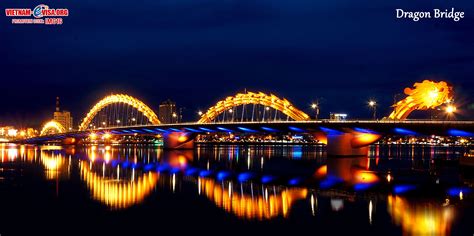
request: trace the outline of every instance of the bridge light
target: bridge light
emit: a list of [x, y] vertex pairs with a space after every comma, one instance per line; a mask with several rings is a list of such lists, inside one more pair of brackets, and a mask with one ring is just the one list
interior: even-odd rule
[[130, 119], [133, 121], [136, 121], [136, 119], [134, 118]]
[[111, 138], [111, 134], [109, 133], [104, 133], [102, 137], [102, 138], [106, 140], [106, 139], [110, 139]]
[[102, 122], [102, 125], [105, 126], [106, 124], [106, 122]]
[[116, 122], [118, 125], [121, 121], [120, 120], [116, 120]]
[[90, 135], [89, 133], [89, 137], [91, 140], [95, 140], [97, 138], [97, 134], [93, 133], [91, 133]]
[[231, 113], [234, 111], [231, 109], [228, 110], [230, 114]]
[[176, 113], [172, 113], [172, 117], [176, 118], [177, 116], [177, 114]]
[[445, 107], [447, 108], [445, 109], [448, 114], [454, 114], [452, 113], [456, 112], [457, 108], [453, 105], [449, 105]]
[[265, 107], [265, 108], [267, 111], [271, 109], [269, 107]]

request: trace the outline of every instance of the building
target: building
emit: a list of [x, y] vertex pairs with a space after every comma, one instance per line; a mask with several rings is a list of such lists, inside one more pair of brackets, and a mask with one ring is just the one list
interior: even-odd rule
[[59, 101], [59, 97], [56, 97], [56, 109], [53, 116], [54, 121], [55, 121], [61, 124], [67, 131], [73, 129], [73, 117], [72, 117], [70, 112], [65, 110], [61, 111], [60, 110]]
[[345, 121], [347, 118], [347, 114], [343, 113], [330, 113], [330, 120], [339, 121]]
[[158, 113], [159, 119], [162, 123], [177, 123], [178, 121], [178, 116], [176, 110], [176, 103], [168, 99], [160, 104]]

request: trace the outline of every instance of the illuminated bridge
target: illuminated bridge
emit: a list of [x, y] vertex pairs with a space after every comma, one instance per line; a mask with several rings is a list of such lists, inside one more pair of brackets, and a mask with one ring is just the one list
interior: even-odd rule
[[436, 135], [459, 136], [474, 136], [474, 121], [439, 121], [405, 120], [413, 110], [425, 110], [448, 104], [452, 101], [452, 89], [444, 82], [435, 82], [426, 80], [420, 83], [415, 83], [414, 88], [406, 88], [404, 93], [408, 96], [394, 105], [394, 111], [386, 118], [379, 121], [375, 120], [334, 121], [330, 120], [311, 120], [309, 115], [298, 109], [287, 100], [271, 94], [247, 92], [228, 97], [218, 102], [204, 113], [200, 113], [200, 118], [197, 122], [185, 123], [162, 124], [152, 109], [138, 99], [124, 94], [116, 94], [105, 97], [94, 105], [82, 121], [77, 131], [67, 131], [58, 122], [52, 121], [45, 123], [40, 136], [16, 141], [26, 143], [40, 143], [55, 140], [66, 140], [73, 145], [77, 139], [84, 138], [90, 135], [152, 135], [159, 134], [163, 136], [164, 147], [173, 149], [184, 148], [192, 148], [194, 139], [197, 134], [222, 133], [307, 133], [324, 138], [327, 142], [327, 155], [342, 156], [358, 156], [367, 154], [367, 146], [375, 142], [384, 135], [392, 134], [407, 135]]

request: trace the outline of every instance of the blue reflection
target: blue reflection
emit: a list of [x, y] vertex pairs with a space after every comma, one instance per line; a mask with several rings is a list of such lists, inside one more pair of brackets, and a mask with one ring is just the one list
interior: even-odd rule
[[154, 164], [148, 164], [146, 165], [145, 165], [143, 169], [145, 170], [143, 171], [148, 171], [152, 170], [155, 166]]
[[250, 172], [244, 172], [246, 173], [242, 173], [238, 175], [238, 181], [243, 182], [253, 179], [255, 176], [255, 174]]
[[340, 135], [344, 133], [338, 130], [328, 128], [324, 127], [320, 127], [320, 129], [324, 132], [329, 135]]
[[449, 189], [448, 190], [448, 195], [452, 197], [459, 196], [461, 192], [464, 194], [472, 192], [471, 191], [471, 189], [466, 187], [453, 187]]
[[217, 127], [218, 130], [229, 132], [232, 132], [232, 130], [222, 127]]
[[184, 128], [187, 130], [193, 132], [201, 132], [199, 130], [191, 128]]
[[199, 129], [200, 129], [207, 132], [214, 132], [214, 130], [202, 127], [199, 127]]
[[264, 184], [267, 184], [272, 182], [277, 179], [276, 178], [276, 177], [270, 175], [266, 175], [261, 178], [261, 182]]
[[199, 173], [200, 169], [196, 168], [190, 168], [185, 171], [185, 175], [190, 176], [191, 176], [195, 175]]
[[357, 191], [363, 191], [368, 189], [373, 186], [375, 185], [372, 183], [359, 183], [354, 185], [354, 190]]
[[342, 182], [342, 179], [339, 178], [334, 176], [328, 176], [327, 178], [320, 182], [320, 188], [322, 188], [324, 189], [332, 187], [337, 184]]
[[393, 190], [395, 194], [402, 194], [412, 190], [416, 189], [416, 186], [414, 185], [397, 185], [395, 186], [394, 186]]
[[413, 131], [401, 128], [394, 128], [394, 132], [399, 133], [397, 134], [410, 135], [417, 135], [417, 133]]
[[232, 173], [228, 171], [221, 171], [217, 173], [217, 180], [221, 180], [219, 181], [224, 180], [230, 178], [232, 175]]
[[246, 132], [255, 132], [257, 131], [248, 128], [242, 127], [236, 127], [239, 129]]
[[288, 183], [288, 184], [292, 186], [301, 184], [303, 181], [303, 179], [299, 177], [295, 177], [295, 178], [290, 179]]
[[278, 132], [278, 130], [272, 128], [266, 127], [261, 127], [261, 129], [266, 131], [273, 132]]
[[302, 129], [297, 127], [291, 126], [288, 127], [288, 128], [293, 131], [300, 132], [304, 132], [306, 131]]
[[361, 128], [356, 127], [356, 128], [353, 129], [357, 132], [365, 133], [376, 134], [378, 133], [374, 131], [369, 129]]
[[213, 171], [207, 170], [202, 170], [204, 171], [200, 171], [199, 176], [202, 177], [208, 177], [212, 175], [213, 173]]
[[474, 133], [469, 132], [455, 129], [452, 129], [448, 130], [449, 135], [454, 136], [458, 136], [469, 137], [474, 136]]

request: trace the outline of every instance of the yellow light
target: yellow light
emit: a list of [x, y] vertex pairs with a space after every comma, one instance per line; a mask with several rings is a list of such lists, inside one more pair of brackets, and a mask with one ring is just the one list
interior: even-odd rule
[[109, 133], [104, 133], [102, 137], [104, 139], [109, 139], [113, 136]]
[[387, 176], [387, 181], [390, 182], [391, 182], [392, 178], [393, 179], [389, 173]]
[[159, 120], [157, 115], [145, 104], [139, 100], [133, 97], [123, 94], [115, 94], [106, 97], [100, 101], [96, 104], [94, 106], [89, 112], [83, 120], [79, 128], [80, 131], [84, 131], [90, 126], [92, 127], [91, 123], [95, 116], [105, 107], [112, 104], [121, 103], [131, 106], [141, 112], [151, 123], [156, 125], [161, 123]]
[[213, 121], [217, 117], [224, 112], [227, 111], [233, 107], [250, 104], [256, 104], [268, 107], [268, 109], [272, 108], [281, 112], [294, 120], [298, 121], [302, 121], [309, 120], [310, 117], [305, 113], [295, 108], [289, 101], [285, 99], [281, 99], [276, 96], [272, 94], [268, 95], [262, 92], [256, 93], [248, 92], [246, 93], [240, 93], [233, 96], [228, 97], [220, 101], [210, 108], [202, 115], [198, 123], [208, 123]]
[[311, 107], [312, 109], [316, 109], [318, 105], [313, 103], [312, 105], [311, 103]]
[[180, 135], [178, 138], [178, 142], [184, 142], [188, 140], [188, 137], [184, 135]]
[[93, 133], [91, 133], [90, 135], [89, 133], [89, 137], [91, 140], [95, 140], [97, 138], [97, 134]]
[[57, 121], [51, 120], [44, 125], [40, 133], [40, 136], [51, 134], [60, 133], [65, 133], [66, 131], [66, 129], [59, 123]]
[[454, 112], [458, 109], [456, 107], [452, 105], [448, 105], [446, 108], [446, 112], [449, 114], [455, 113]]
[[404, 93], [408, 96], [404, 99], [398, 102], [394, 106], [394, 111], [390, 114], [389, 118], [398, 120], [402, 119], [406, 119], [411, 112], [415, 110], [425, 110], [434, 108], [439, 106], [449, 101], [452, 101], [452, 88], [447, 83], [443, 81], [437, 82], [426, 80], [422, 81], [424, 82], [414, 84], [414, 88], [405, 88]]

